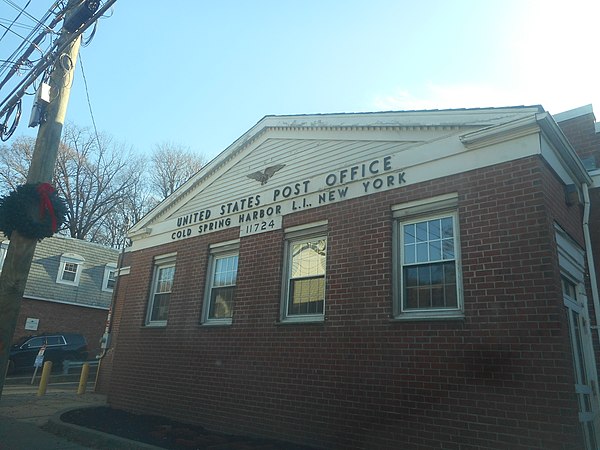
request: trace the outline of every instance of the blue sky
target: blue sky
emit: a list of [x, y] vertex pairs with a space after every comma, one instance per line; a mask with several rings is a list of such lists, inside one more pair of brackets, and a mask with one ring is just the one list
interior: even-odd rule
[[[117, 0], [110, 17], [102, 19], [93, 42], [80, 50], [96, 127], [141, 152], [149, 152], [154, 144], [168, 141], [188, 146], [210, 160], [266, 115], [501, 106], [541, 104], [553, 114], [591, 103], [600, 112], [599, 61], [597, 54], [599, 33], [596, 21], [600, 15], [599, 2], [592, 0], [552, 1], [514, 0], [397, 1], [307, 0], [300, 2], [269, 1], [145, 1]], [[78, 67], [66, 119], [79, 125], [92, 126], [80, 65]], [[15, 135], [36, 133], [26, 125], [32, 103], [29, 97], [24, 106], [24, 118]], [[34, 0], [27, 10], [39, 17], [50, 5], [52, 0]], [[17, 11], [5, 0], [0, 0], [0, 19], [13, 19]], [[0, 40], [0, 60], [13, 52], [16, 40]], [[28, 0], [7, 0], [23, 7]]]

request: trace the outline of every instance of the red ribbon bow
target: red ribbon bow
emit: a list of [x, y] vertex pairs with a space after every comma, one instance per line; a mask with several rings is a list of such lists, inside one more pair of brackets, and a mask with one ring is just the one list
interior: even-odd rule
[[42, 183], [37, 187], [37, 191], [40, 196], [40, 219], [44, 218], [46, 211], [48, 211], [51, 220], [52, 230], [54, 234], [57, 230], [57, 221], [52, 203], [50, 197], [51, 194], [55, 192], [54, 188], [51, 184], [47, 183]]

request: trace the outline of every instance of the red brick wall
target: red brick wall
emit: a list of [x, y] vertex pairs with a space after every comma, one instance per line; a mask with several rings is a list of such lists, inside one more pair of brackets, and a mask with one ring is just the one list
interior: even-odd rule
[[[108, 401], [115, 407], [167, 416], [224, 431], [275, 437], [328, 448], [563, 449], [582, 449], [572, 375], [571, 358], [558, 275], [553, 224], [555, 218], [576, 240], [581, 241], [579, 211], [560, 202], [561, 185], [540, 158], [533, 157], [285, 216], [284, 227], [328, 219], [326, 321], [322, 324], [278, 325], [283, 257], [283, 231], [241, 238], [238, 283], [232, 327], [203, 327], [199, 325], [209, 244], [237, 238], [237, 228], [133, 253], [126, 289], [119, 291], [120, 320]], [[465, 321], [392, 321], [392, 224], [391, 205], [458, 191], [465, 313]], [[167, 328], [143, 328], [154, 256], [177, 251], [177, 265]]]
[[[97, 375], [95, 387], [95, 391], [99, 393], [107, 394], [108, 392], [112, 375], [114, 356], [114, 351], [117, 344], [124, 303], [124, 299], [128, 297], [128, 285], [129, 275], [122, 275], [117, 278], [116, 286], [113, 295], [113, 302], [110, 323], [110, 341], [109, 346], [102, 355]], [[130, 267], [130, 253], [125, 253], [120, 255], [120, 268]]]
[[593, 113], [575, 117], [571, 119], [560, 122], [559, 125], [580, 157], [583, 159], [593, 157], [596, 163], [596, 167], [600, 168], [600, 134], [596, 133], [595, 128], [595, 119]]
[[[43, 333], [66, 332], [80, 333], [85, 336], [88, 344], [89, 357], [93, 358], [99, 353], [100, 339], [103, 333], [108, 311], [104, 310], [38, 300], [25, 299], [22, 300], [18, 321], [13, 338], [13, 342], [21, 337]], [[24, 330], [27, 317], [39, 319], [39, 326], [37, 331]]]

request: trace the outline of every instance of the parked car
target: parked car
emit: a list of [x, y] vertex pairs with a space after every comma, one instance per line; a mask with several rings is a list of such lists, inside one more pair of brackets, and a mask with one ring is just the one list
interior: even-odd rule
[[53, 361], [53, 367], [59, 368], [64, 360], [86, 360], [88, 356], [87, 345], [86, 339], [83, 335], [74, 333], [56, 333], [54, 334], [45, 334], [23, 338], [17, 343], [11, 346], [9, 357], [9, 372], [33, 369], [36, 358], [42, 346], [46, 346], [44, 353], [44, 361]]

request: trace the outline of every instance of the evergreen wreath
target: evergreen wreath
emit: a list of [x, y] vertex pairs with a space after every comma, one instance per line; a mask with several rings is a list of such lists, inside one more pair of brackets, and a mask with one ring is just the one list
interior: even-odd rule
[[16, 230], [21, 235], [28, 238], [40, 240], [46, 237], [51, 237], [64, 222], [68, 210], [65, 201], [59, 197], [54, 187], [48, 183], [36, 183], [34, 184], [25, 184], [18, 187], [6, 196], [0, 198], [0, 230], [10, 239], [12, 232]]

